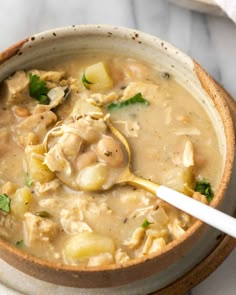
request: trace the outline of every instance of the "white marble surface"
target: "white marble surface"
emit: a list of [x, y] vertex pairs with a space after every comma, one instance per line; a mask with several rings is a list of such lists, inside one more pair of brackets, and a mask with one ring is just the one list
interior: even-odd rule
[[[0, 51], [17, 41], [27, 36], [44, 30], [61, 26], [76, 24], [103, 23], [128, 27], [135, 28], [162, 38], [172, 43], [193, 57], [219, 82], [227, 89], [232, 96], [236, 98], [236, 26], [229, 19], [212, 16], [208, 16], [200, 13], [188, 11], [170, 4], [164, 0], [51, 0], [42, 0], [38, 1], [26, 0], [8, 0], [6, 1], [1, 1], [0, 10]], [[217, 270], [208, 278], [198, 286], [191, 291], [191, 295], [236, 295], [236, 249], [234, 251]], [[10, 294], [5, 291], [0, 289], [0, 295]]]

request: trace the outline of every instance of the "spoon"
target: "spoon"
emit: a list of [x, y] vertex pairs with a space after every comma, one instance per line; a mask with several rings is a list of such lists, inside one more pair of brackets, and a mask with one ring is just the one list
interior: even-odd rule
[[107, 118], [106, 123], [108, 127], [114, 136], [120, 140], [126, 150], [128, 160], [123, 172], [116, 181], [116, 184], [123, 184], [125, 183], [137, 187], [144, 189], [159, 197], [161, 199], [181, 210], [212, 226], [233, 237], [236, 238], [236, 219], [220, 211], [202, 203], [194, 199], [172, 189], [163, 185], [160, 185], [139, 177], [133, 174], [130, 170], [131, 158], [131, 154], [128, 142], [122, 134], [113, 125]]

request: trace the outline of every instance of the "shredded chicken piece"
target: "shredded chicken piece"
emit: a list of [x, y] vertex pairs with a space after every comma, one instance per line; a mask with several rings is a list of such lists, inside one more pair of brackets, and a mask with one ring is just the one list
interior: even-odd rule
[[150, 228], [146, 230], [146, 235], [149, 236], [153, 237], [154, 238], [158, 238], [163, 237], [163, 238], [168, 236], [168, 231], [165, 229], [158, 230], [156, 229], [152, 229]]
[[77, 233], [86, 232], [92, 232], [92, 230], [89, 225], [86, 222], [80, 221], [84, 218], [83, 213], [80, 209], [75, 207], [70, 210], [64, 209], [61, 210], [60, 215], [60, 221], [63, 228], [66, 233], [70, 235], [73, 235]]
[[150, 222], [154, 222], [160, 224], [160, 225], [164, 225], [168, 223], [169, 222], [169, 218], [167, 214], [164, 209], [165, 208], [160, 207], [156, 210], [152, 210], [148, 215], [148, 219]]
[[0, 211], [0, 228], [1, 228], [0, 232], [0, 236], [4, 238], [8, 238], [12, 236], [13, 236], [17, 229], [17, 224], [18, 222], [14, 216], [6, 213], [1, 210]]
[[152, 210], [154, 206], [152, 206], [154, 205], [142, 208], [138, 208], [133, 211], [129, 217], [129, 218], [133, 218], [135, 216], [137, 218], [141, 216], [146, 215]]
[[104, 115], [102, 109], [93, 103], [94, 102], [90, 100], [92, 99], [86, 99], [86, 100], [79, 98], [81, 99], [77, 99], [75, 103], [72, 111], [71, 116], [75, 118], [79, 118], [79, 117], [88, 115], [95, 118], [102, 118]]
[[42, 113], [33, 114], [30, 116], [19, 122], [19, 123], [16, 127], [17, 133], [19, 137], [20, 144], [21, 144], [26, 147], [26, 143], [28, 136], [28, 134], [32, 132], [36, 134], [40, 139], [43, 139], [47, 131], [47, 129], [50, 125], [51, 124], [57, 120], [57, 116], [52, 112], [51, 111], [47, 111]]
[[107, 203], [106, 202], [102, 202], [96, 203], [94, 202], [90, 202], [87, 204], [86, 213], [87, 214], [91, 216], [91, 215], [95, 217], [100, 215], [101, 214], [106, 213], [111, 214], [112, 212], [113, 211], [109, 208]]
[[114, 101], [118, 99], [119, 96], [118, 95], [116, 92], [112, 92], [108, 94], [95, 93], [90, 96], [87, 100], [89, 102], [95, 105], [102, 106], [103, 106]]
[[5, 80], [3, 84], [3, 94], [6, 98], [8, 104], [16, 104], [24, 102], [28, 99], [30, 99], [29, 92], [29, 76], [23, 71], [17, 71], [14, 75]]
[[131, 82], [127, 88], [125, 89], [123, 97], [120, 99], [123, 101], [128, 99], [140, 92], [144, 98], [148, 100], [148, 101], [155, 102], [158, 97], [159, 93], [159, 87], [158, 85], [142, 82]]
[[152, 242], [152, 243], [149, 249], [148, 250], [148, 254], [154, 253], [159, 251], [163, 249], [166, 245], [166, 243], [164, 239], [162, 238], [155, 238], [157, 239], [153, 239]]
[[208, 203], [206, 196], [201, 194], [200, 192], [194, 192], [192, 198], [205, 204], [209, 204]]
[[39, 217], [28, 212], [24, 214], [24, 241], [27, 247], [28, 246], [33, 246], [34, 243], [41, 242], [49, 242], [53, 240], [56, 236], [58, 229], [58, 228], [57, 224], [53, 221], [49, 219], [40, 217]]
[[173, 222], [170, 224], [168, 224], [168, 228], [171, 234], [172, 234], [173, 240], [176, 239], [180, 238], [185, 232], [185, 230], [181, 227], [181, 223], [180, 222], [176, 217]]
[[52, 198], [49, 198], [45, 199], [39, 200], [39, 203], [40, 207], [47, 209], [54, 208], [54, 210], [58, 210], [64, 207], [65, 206], [64, 201], [58, 200], [60, 199]]
[[46, 183], [40, 184], [38, 181], [35, 185], [35, 192], [37, 195], [41, 195], [43, 193], [51, 191], [51, 192], [57, 190], [60, 186], [61, 184], [59, 180], [57, 179], [55, 179], [51, 181]]
[[63, 172], [68, 176], [70, 175], [72, 171], [71, 166], [68, 160], [66, 159], [64, 153], [63, 155], [62, 147], [59, 145], [61, 144], [56, 144], [53, 148], [52, 147], [48, 153], [45, 153], [43, 164], [47, 165], [48, 168], [53, 172]]
[[141, 243], [145, 235], [145, 229], [141, 227], [138, 228], [134, 231], [130, 240], [129, 241], [125, 241], [123, 244], [126, 246], [127, 246], [131, 249], [137, 248]]
[[99, 266], [104, 265], [108, 265], [113, 263], [114, 261], [113, 255], [111, 253], [105, 252], [107, 253], [102, 253], [96, 256], [90, 257], [88, 262], [88, 266], [91, 267]]
[[35, 70], [29, 70], [27, 74], [31, 73], [39, 76], [41, 80], [54, 82], [58, 82], [64, 77], [65, 73], [66, 72], [60, 71], [43, 71], [37, 70], [33, 69]]
[[147, 237], [142, 250], [142, 255], [144, 255], [148, 254], [148, 252], [152, 244], [153, 238], [153, 237], [149, 235], [148, 237], [147, 235]]
[[183, 155], [183, 164], [185, 167], [189, 167], [194, 166], [194, 156], [193, 145], [191, 141], [189, 139], [185, 144]]
[[122, 264], [130, 260], [130, 258], [126, 252], [120, 248], [119, 247], [116, 251], [115, 256], [115, 262], [121, 264]]

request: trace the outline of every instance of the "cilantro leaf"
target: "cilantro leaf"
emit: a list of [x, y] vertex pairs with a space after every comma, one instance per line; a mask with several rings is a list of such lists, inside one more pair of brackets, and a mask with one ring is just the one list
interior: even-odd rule
[[11, 200], [8, 196], [8, 195], [4, 193], [5, 194], [1, 194], [0, 197], [0, 208], [1, 210], [6, 212], [9, 213], [10, 213], [10, 206]]
[[146, 219], [145, 219], [141, 226], [141, 227], [145, 229], [151, 224], [153, 223], [150, 222]]
[[25, 178], [25, 184], [27, 187], [31, 187], [31, 186], [33, 183], [33, 181], [30, 177], [28, 173], [26, 173]]
[[205, 195], [209, 203], [213, 198], [214, 196], [214, 193], [211, 187], [211, 184], [204, 178], [201, 180], [196, 182], [195, 189], [195, 191], [199, 192], [204, 195]]
[[140, 103], [145, 105], [149, 105], [149, 101], [142, 97], [142, 95], [140, 92], [138, 93], [132, 97], [124, 101], [116, 103], [112, 103], [107, 106], [107, 109], [110, 111], [114, 109], [120, 109], [120, 108], [135, 104]]
[[46, 85], [46, 83], [45, 81], [41, 81], [39, 76], [35, 74], [30, 73], [29, 76], [30, 82], [29, 86], [29, 90], [30, 96], [38, 100], [40, 104], [49, 104], [49, 99], [47, 96], [47, 94], [49, 90]]
[[84, 71], [82, 78], [83, 79], [81, 79], [83, 84], [86, 89], [89, 89], [89, 84], [95, 84], [90, 81], [88, 80], [87, 79], [85, 75], [85, 73]]

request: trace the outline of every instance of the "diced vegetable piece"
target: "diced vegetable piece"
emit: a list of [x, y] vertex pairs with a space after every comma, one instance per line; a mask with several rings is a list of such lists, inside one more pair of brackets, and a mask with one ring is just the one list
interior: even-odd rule
[[85, 259], [94, 256], [98, 255], [101, 253], [109, 253], [114, 254], [115, 250], [114, 242], [111, 238], [92, 232], [82, 232], [70, 238], [67, 242], [64, 253], [65, 253], [66, 257], [73, 259]]
[[25, 150], [26, 156], [26, 160], [28, 169], [28, 173], [32, 181], [37, 181], [41, 183], [45, 183], [50, 181], [54, 179], [55, 177], [54, 175], [44, 163], [43, 165], [43, 156], [45, 152], [44, 146], [41, 144], [37, 145], [31, 145], [27, 146]]
[[29, 209], [31, 198], [31, 193], [29, 189], [25, 187], [24, 187], [16, 190], [15, 195], [12, 199], [11, 206], [11, 210], [14, 215], [18, 217], [23, 217], [24, 213], [26, 213]]
[[108, 73], [106, 66], [103, 62], [98, 62], [100, 63], [97, 63], [87, 67], [85, 70], [84, 75], [85, 76], [87, 81], [88, 81], [93, 84], [86, 84], [87, 88], [97, 91], [101, 90], [105, 90], [110, 88], [113, 86], [113, 82], [111, 78]]
[[86, 167], [80, 171], [77, 181], [77, 182], [81, 189], [84, 190], [90, 191], [97, 190], [101, 189], [103, 184], [105, 183], [108, 177], [108, 167], [104, 164], [99, 163], [101, 164], [98, 164]]

